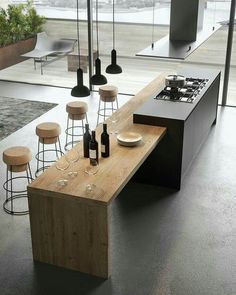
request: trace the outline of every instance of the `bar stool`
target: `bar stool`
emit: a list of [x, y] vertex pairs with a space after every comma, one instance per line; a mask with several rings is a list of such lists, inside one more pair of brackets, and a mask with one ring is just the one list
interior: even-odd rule
[[[97, 124], [98, 126], [100, 117], [103, 117], [103, 121], [105, 121], [107, 117], [108, 117], [115, 111], [119, 108], [118, 105], [118, 98], [117, 100], [118, 89], [116, 86], [110, 85], [104, 85], [99, 88], [99, 96], [100, 94], [99, 105], [97, 115]], [[116, 102], [116, 109], [114, 106], [114, 102]], [[110, 106], [107, 107], [107, 103], [110, 103]], [[103, 102], [103, 106], [101, 106], [102, 104]]]
[[[38, 137], [38, 150], [35, 156], [35, 157], [37, 161], [37, 166], [35, 174], [36, 178], [38, 176], [40, 172], [42, 172], [50, 166], [51, 165], [46, 165], [54, 162], [58, 159], [65, 153], [62, 152], [61, 145], [59, 136], [61, 133], [61, 129], [59, 124], [54, 122], [45, 122], [36, 126], [36, 134]], [[49, 148], [45, 149], [45, 145], [49, 145], [50, 144], [54, 144], [54, 148]], [[51, 157], [53, 153], [55, 154], [55, 158], [53, 159], [47, 159]]]
[[[66, 137], [65, 150], [69, 150], [70, 145], [72, 147], [81, 140], [78, 138], [82, 138], [85, 131], [84, 121], [84, 119], [86, 123], [88, 123], [87, 114], [88, 108], [87, 103], [79, 101], [71, 101], [73, 102], [69, 102], [66, 106], [66, 110], [68, 114], [67, 119], [67, 127], [65, 131], [66, 135]], [[81, 125], [75, 124], [75, 121], [81, 121]]]
[[[14, 215], [24, 215], [29, 213], [28, 209], [14, 209], [14, 200], [22, 198], [27, 198], [27, 191], [24, 187], [28, 184], [33, 180], [30, 166], [29, 162], [32, 160], [32, 155], [30, 149], [24, 146], [15, 146], [5, 150], [3, 153], [3, 161], [7, 166], [6, 176], [6, 180], [3, 187], [6, 192], [6, 198], [3, 204], [3, 208], [6, 213]], [[13, 177], [13, 173], [18, 173], [21, 172], [25, 172], [26, 175], [17, 176]]]

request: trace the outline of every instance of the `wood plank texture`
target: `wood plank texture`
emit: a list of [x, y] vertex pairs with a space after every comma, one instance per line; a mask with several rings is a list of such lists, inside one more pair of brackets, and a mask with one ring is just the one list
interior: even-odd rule
[[[62, 172], [56, 169], [55, 165], [49, 168], [32, 183], [28, 186], [29, 206], [32, 242], [33, 256], [35, 260], [87, 273], [107, 279], [111, 273], [109, 260], [110, 252], [109, 242], [110, 206], [111, 202], [118, 194], [156, 146], [166, 132], [166, 128], [143, 125], [133, 123], [133, 111], [160, 88], [164, 82], [165, 75], [161, 75], [141, 91], [111, 116], [110, 123], [114, 119], [118, 120], [114, 127], [120, 131], [132, 131], [140, 133], [143, 137], [143, 142], [136, 147], [126, 147], [118, 145], [115, 134], [111, 135], [111, 154], [109, 158], [100, 159], [99, 170], [96, 175], [89, 176], [83, 171], [90, 160], [82, 158], [78, 161], [77, 168], [79, 172], [77, 177], [69, 179], [68, 185], [63, 187], [58, 186], [57, 182], [61, 177]], [[86, 186], [90, 182], [97, 186], [93, 193], [86, 193]], [[69, 153], [79, 151], [82, 156], [82, 143], [78, 143]], [[99, 139], [101, 132], [101, 125], [96, 130]], [[105, 192], [100, 193], [101, 189]]]
[[[29, 193], [34, 191], [35, 189], [40, 190], [42, 195], [55, 196], [63, 198], [74, 197], [81, 199], [94, 202], [102, 203], [105, 205], [109, 204], [113, 198], [115, 198], [159, 142], [165, 133], [165, 128], [150, 126], [139, 124], [133, 124], [132, 114], [134, 110], [155, 92], [163, 83], [164, 75], [161, 75], [135, 96], [128, 101], [125, 105], [112, 115], [110, 122], [114, 119], [118, 120], [115, 127], [119, 132], [124, 131], [132, 131], [140, 133], [143, 137], [143, 142], [136, 147], [126, 147], [118, 145], [115, 134], [111, 134], [111, 156], [108, 158], [100, 158], [99, 170], [97, 174], [93, 176], [88, 176], [84, 171], [90, 160], [81, 157], [77, 164], [78, 177], [69, 179], [68, 185], [62, 188], [56, 183], [61, 177], [61, 171], [57, 170], [55, 165], [49, 168], [28, 187]], [[96, 195], [96, 193], [92, 195], [85, 194], [86, 185], [92, 181], [98, 187], [103, 189], [105, 193]], [[72, 154], [77, 148], [81, 156], [83, 152], [81, 142], [72, 150], [68, 152]], [[101, 129], [101, 125], [97, 129], [97, 140], [100, 140]], [[109, 129], [111, 123], [108, 123], [108, 131]]]
[[35, 260], [79, 271], [93, 275], [105, 278], [109, 277], [110, 272], [109, 267], [109, 242], [108, 238], [109, 226], [109, 213], [110, 207], [106, 207], [97, 205], [87, 205], [72, 199], [67, 200], [59, 198], [53, 197], [42, 196], [36, 193], [30, 193], [29, 203], [33, 256]]

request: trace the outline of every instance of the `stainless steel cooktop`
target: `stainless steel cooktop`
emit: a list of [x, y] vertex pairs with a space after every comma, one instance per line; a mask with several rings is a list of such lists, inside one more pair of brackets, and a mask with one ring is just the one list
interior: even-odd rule
[[193, 101], [197, 98], [201, 91], [207, 84], [209, 80], [207, 79], [194, 78], [190, 77], [191, 78], [186, 78], [186, 82], [184, 86], [182, 88], [172, 87], [167, 86], [159, 93], [157, 95], [154, 99], [161, 100], [171, 101], [176, 102], [193, 103]]

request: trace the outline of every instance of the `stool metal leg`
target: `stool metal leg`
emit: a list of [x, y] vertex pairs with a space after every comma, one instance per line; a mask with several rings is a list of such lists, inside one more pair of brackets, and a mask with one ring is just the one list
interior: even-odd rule
[[[102, 117], [104, 122], [110, 115], [111, 115], [119, 108], [117, 96], [116, 96], [114, 101], [108, 102], [104, 101], [103, 100], [102, 102], [100, 97], [99, 104], [97, 115], [97, 125], [98, 125], [100, 121], [100, 117]], [[115, 100], [116, 102], [116, 106], [115, 108], [114, 102]], [[107, 103], [111, 103], [110, 104], [107, 108]], [[102, 109], [101, 104], [103, 104], [103, 108]]]
[[116, 95], [116, 99], [117, 111], [119, 108], [118, 101], [118, 97]]
[[8, 189], [9, 191], [8, 184], [8, 166], [6, 169], [6, 192], [5, 197], [6, 195], [6, 201], [8, 198]]
[[82, 125], [83, 135], [85, 131], [84, 123], [84, 120], [82, 120]]
[[104, 108], [103, 121], [105, 121], [106, 117], [106, 102], [104, 102]]
[[67, 121], [66, 134], [66, 141], [65, 148], [67, 146], [68, 142], [68, 137], [69, 123], [69, 113], [67, 117]]
[[26, 172], [28, 184], [30, 184], [33, 179], [32, 174], [31, 168], [28, 162]]
[[[57, 158], [58, 159], [63, 155], [65, 154], [62, 152], [60, 140], [59, 136], [58, 135], [57, 142], [55, 144], [56, 148]], [[57, 146], [58, 143], [58, 148]]]
[[72, 119], [73, 117], [72, 122], [72, 149], [74, 145], [74, 115], [72, 115]]
[[[38, 150], [37, 154], [39, 155], [40, 147], [40, 142], [38, 137]], [[37, 166], [36, 171], [40, 170], [39, 169], [39, 161], [37, 158]]]
[[45, 169], [44, 165], [45, 167], [45, 154], [44, 141], [44, 137], [43, 140], [43, 172]]
[[[3, 204], [3, 207], [4, 211], [10, 214], [11, 214], [13, 205], [12, 202], [11, 198], [9, 198], [9, 192], [12, 191], [12, 186], [11, 184], [11, 189], [9, 189], [9, 180], [10, 182], [9, 176], [9, 172], [8, 167], [7, 165], [6, 172], [6, 180], [5, 184], [6, 184], [5, 188], [3, 183], [3, 188], [4, 188], [6, 193], [5, 196], [6, 196], [5, 201]], [[10, 210], [6, 208], [6, 205], [10, 199], [11, 203], [11, 210]], [[10, 168], [11, 170], [11, 165]]]
[[[80, 138], [82, 138], [85, 131], [84, 121], [84, 119], [87, 124], [88, 122], [87, 112], [83, 114], [79, 114], [81, 115], [85, 115], [85, 118], [83, 119], [77, 119], [77, 114], [72, 114], [72, 119], [69, 119], [67, 125], [67, 127], [65, 131], [66, 135], [66, 139], [64, 149], [67, 151], [74, 147], [76, 143], [80, 142]], [[76, 121], [80, 121], [79, 122], [77, 126]], [[72, 122], [69, 121], [71, 120]]]
[[[42, 142], [43, 143], [39, 143], [38, 152], [35, 157], [37, 161], [37, 169], [35, 173], [35, 177], [38, 177], [40, 174], [40, 172], [44, 172], [49, 166], [50, 168], [51, 163], [55, 163], [64, 153], [62, 152], [60, 139], [58, 135], [57, 140], [51, 148], [47, 148], [44, 138], [41, 138]], [[49, 158], [51, 155], [50, 153], [53, 153], [53, 159]], [[58, 145], [57, 147], [57, 143], [58, 141]]]
[[53, 144], [55, 145], [56, 156], [57, 160], [59, 159], [57, 147], [57, 143]]
[[58, 141], [59, 149], [61, 156], [65, 154], [62, 152], [61, 144], [59, 136], [58, 137]]
[[99, 124], [100, 110], [101, 103], [101, 99], [99, 99], [99, 103], [97, 115], [97, 126]]
[[13, 197], [12, 193], [13, 189], [12, 178], [12, 166], [10, 166], [10, 186], [11, 188], [10, 189], [11, 193], [10, 191], [11, 205], [11, 213], [13, 213]]
[[13, 171], [12, 173], [13, 166], [9, 166], [7, 167], [6, 176], [6, 181], [3, 185], [3, 187], [6, 192], [6, 199], [4, 203], [3, 204], [3, 208], [6, 213], [13, 215], [25, 215], [29, 213], [29, 210], [18, 210], [14, 208], [14, 200], [22, 198], [28, 198], [27, 191], [27, 189], [19, 190], [14, 189], [13, 186], [13, 181], [21, 179], [27, 180], [28, 184], [33, 180], [31, 168], [29, 163], [27, 163], [27, 166], [25, 172], [26, 172], [26, 176], [21, 176], [13, 177]]

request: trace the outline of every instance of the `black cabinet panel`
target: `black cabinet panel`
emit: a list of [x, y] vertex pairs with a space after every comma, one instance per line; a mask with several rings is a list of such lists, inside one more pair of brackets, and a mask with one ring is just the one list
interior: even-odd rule
[[[138, 181], [178, 189], [181, 187], [181, 182], [189, 167], [199, 151], [200, 148], [210, 130], [211, 126], [216, 122], [217, 114], [217, 107], [219, 92], [220, 76], [220, 72], [214, 72], [200, 70], [192, 73], [191, 77], [206, 78], [210, 81], [193, 103], [186, 103], [167, 101], [158, 101], [152, 98], [147, 101], [134, 113], [133, 118], [134, 123], [138, 123], [159, 126], [167, 127], [167, 134], [137, 172], [134, 178]], [[182, 75], [189, 76], [189, 71], [179, 73]]]

